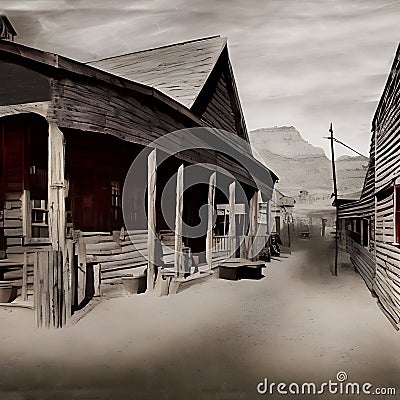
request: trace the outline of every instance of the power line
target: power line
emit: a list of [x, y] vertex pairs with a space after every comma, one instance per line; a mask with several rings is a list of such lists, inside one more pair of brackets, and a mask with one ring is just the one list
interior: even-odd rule
[[336, 138], [327, 137], [323, 137], [323, 138], [331, 140], [333, 140], [338, 143], [348, 148], [357, 154], [363, 157], [368, 158], [368, 157], [354, 149], [340, 140], [339, 140]]

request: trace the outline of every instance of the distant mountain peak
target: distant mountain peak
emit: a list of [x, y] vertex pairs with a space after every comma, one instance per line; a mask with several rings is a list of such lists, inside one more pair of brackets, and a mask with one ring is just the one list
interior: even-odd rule
[[293, 126], [279, 126], [275, 127], [265, 128], [258, 129], [249, 133], [251, 142], [256, 150], [261, 147], [266, 147], [269, 151], [284, 157], [303, 158], [326, 157], [324, 150], [322, 148], [314, 146], [303, 138], [298, 130]]
[[[298, 130], [293, 126], [279, 126], [275, 127], [262, 128], [249, 132], [250, 141], [255, 151], [263, 160], [267, 166], [279, 176], [278, 187], [286, 194], [294, 197], [299, 196], [300, 190], [306, 190], [314, 196], [324, 202], [326, 207], [331, 207], [331, 194], [333, 189], [331, 163], [322, 148], [314, 146], [303, 138]], [[364, 167], [368, 164], [368, 159], [360, 156], [353, 157], [349, 156], [338, 157], [337, 163], [338, 189], [340, 194], [350, 193], [362, 189], [366, 171]]]

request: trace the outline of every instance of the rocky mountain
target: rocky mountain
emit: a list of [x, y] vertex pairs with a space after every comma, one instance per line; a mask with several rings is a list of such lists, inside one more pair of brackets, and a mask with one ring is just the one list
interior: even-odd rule
[[[266, 165], [279, 176], [279, 182], [277, 188], [284, 193], [296, 198], [298, 203], [316, 204], [323, 206], [331, 207], [331, 195], [333, 190], [331, 162], [325, 154], [324, 150], [307, 142], [293, 126], [278, 127], [258, 129], [249, 133], [253, 148]], [[358, 196], [362, 188], [369, 159], [359, 156], [355, 157], [343, 156], [337, 159], [336, 163], [338, 182], [338, 191], [340, 195], [353, 196]]]

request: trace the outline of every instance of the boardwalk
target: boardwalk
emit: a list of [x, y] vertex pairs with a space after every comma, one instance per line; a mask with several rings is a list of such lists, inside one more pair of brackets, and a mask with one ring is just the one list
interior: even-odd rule
[[189, 399], [243, 399], [262, 398], [256, 391], [256, 385], [264, 377], [276, 382], [320, 382], [335, 378], [338, 371], [346, 371], [350, 381], [370, 382], [375, 386], [395, 386], [400, 372], [400, 344], [397, 334], [381, 312], [360, 278], [352, 268], [340, 268], [338, 278], [331, 277], [328, 270], [331, 260], [329, 242], [310, 239], [303, 242], [303, 249], [295, 251], [291, 256], [271, 263], [265, 272], [267, 277], [259, 281], [231, 281], [213, 280], [187, 289], [178, 295], [160, 299], [142, 296], [114, 298], [103, 302], [75, 326], [58, 331], [33, 331], [31, 321], [21, 319], [21, 313], [29, 315], [29, 310], [0, 311], [1, 370], [0, 379], [0, 398], [21, 399], [21, 390], [31, 391], [31, 398], [50, 399]]

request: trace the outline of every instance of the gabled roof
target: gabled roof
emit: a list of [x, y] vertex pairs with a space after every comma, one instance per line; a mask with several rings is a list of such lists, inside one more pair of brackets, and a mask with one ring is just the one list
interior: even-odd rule
[[227, 43], [227, 39], [219, 36], [213, 36], [205, 38], [189, 41], [113, 57], [106, 58], [88, 63], [89, 65], [113, 74], [157, 89], [190, 109], [201, 91]]
[[389, 97], [395, 92], [393, 85], [396, 76], [400, 67], [400, 42], [397, 47], [395, 55], [390, 72], [389, 73], [380, 99], [373, 118], [372, 123], [372, 131], [374, 131], [377, 127], [378, 122], [381, 115], [384, 111], [385, 107], [387, 107], [389, 101], [394, 99]]

